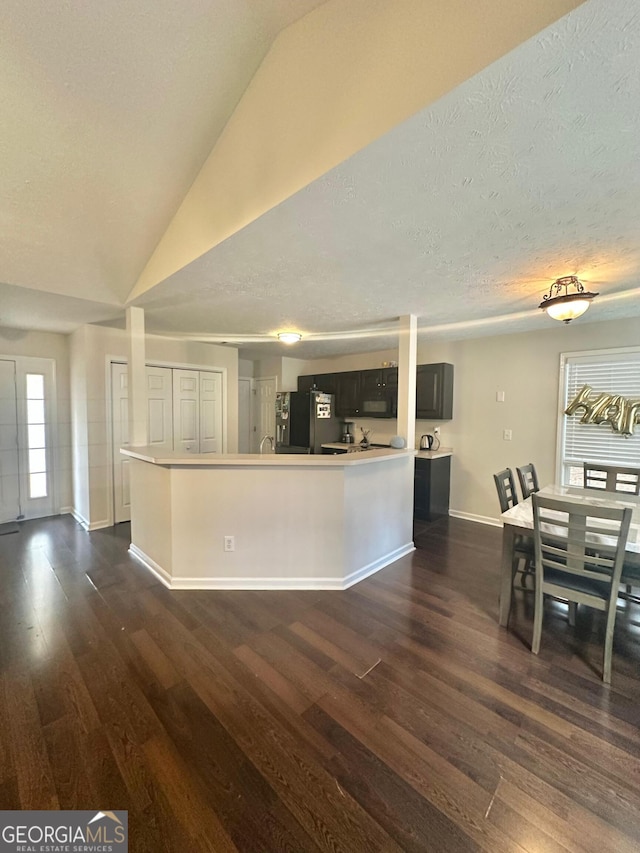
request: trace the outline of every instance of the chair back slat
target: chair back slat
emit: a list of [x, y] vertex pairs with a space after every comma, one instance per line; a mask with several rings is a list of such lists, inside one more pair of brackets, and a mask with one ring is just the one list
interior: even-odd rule
[[623, 493], [634, 495], [640, 495], [640, 469], [627, 467], [613, 466], [596, 463], [585, 462], [583, 466], [584, 488], [600, 489], [605, 491]]
[[[541, 496], [535, 493], [532, 498], [534, 513], [534, 539], [536, 554], [536, 569], [539, 574], [539, 583], [544, 584], [545, 572], [550, 569], [563, 574], [567, 585], [571, 585], [571, 578], [576, 576], [590, 580], [597, 580], [616, 590], [619, 583], [632, 513], [631, 508], [591, 506]], [[597, 524], [592, 523], [597, 518]]]
[[518, 501], [513, 474], [510, 467], [493, 475], [498, 495], [501, 512], [503, 513], [514, 506], [518, 504]]
[[539, 491], [539, 484], [537, 474], [533, 463], [529, 463], [529, 464], [516, 468], [523, 498], [525, 500], [533, 494]]

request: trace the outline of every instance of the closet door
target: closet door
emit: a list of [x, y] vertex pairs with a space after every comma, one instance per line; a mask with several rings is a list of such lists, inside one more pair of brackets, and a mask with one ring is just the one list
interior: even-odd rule
[[148, 432], [148, 443], [156, 450], [173, 450], [173, 410], [172, 369], [147, 366], [146, 370], [147, 388]]
[[14, 361], [0, 360], [0, 523], [16, 520], [20, 515], [18, 446], [16, 390], [16, 370]]
[[174, 429], [174, 450], [178, 451], [196, 453], [200, 452], [199, 381], [199, 372], [194, 370], [173, 369], [173, 407]]
[[213, 372], [199, 372], [200, 386], [200, 453], [222, 453], [222, 374]]
[[[121, 455], [119, 449], [129, 445], [128, 424], [128, 373], [126, 364], [112, 363], [111, 367], [112, 377], [112, 425], [114, 512], [114, 524], [130, 520], [131, 515], [129, 475], [129, 458]], [[173, 449], [172, 370], [167, 368], [146, 367], [147, 384], [148, 438], [149, 444], [157, 451]]]

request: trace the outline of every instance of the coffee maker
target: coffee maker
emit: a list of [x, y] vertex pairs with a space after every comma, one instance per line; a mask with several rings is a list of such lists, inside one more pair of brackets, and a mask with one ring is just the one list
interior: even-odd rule
[[354, 423], [349, 421], [342, 422], [342, 427], [341, 442], [349, 444], [353, 444], [355, 440], [353, 431]]

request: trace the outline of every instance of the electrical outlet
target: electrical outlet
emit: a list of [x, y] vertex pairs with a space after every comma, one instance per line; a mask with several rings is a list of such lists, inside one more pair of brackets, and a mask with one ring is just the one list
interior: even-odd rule
[[440, 433], [440, 427], [436, 426], [433, 430], [434, 436], [439, 437]]
[[224, 551], [231, 552], [235, 551], [235, 536], [224, 536]]
[[507, 441], [511, 441], [512, 439], [512, 430], [510, 429], [504, 429], [503, 434], [503, 439]]

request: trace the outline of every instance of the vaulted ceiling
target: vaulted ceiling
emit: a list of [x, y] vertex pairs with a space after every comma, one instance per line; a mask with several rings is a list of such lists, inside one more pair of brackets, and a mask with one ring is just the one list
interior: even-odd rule
[[639, 184], [640, 16], [626, 0], [530, 3], [528, 18], [504, 0], [482, 0], [464, 20], [465, 2], [446, 4], [451, 15], [424, 17], [425, 7], [441, 11], [442, 3], [369, 0], [365, 16], [360, 2], [187, 2], [178, 6], [160, 1], [148, 5], [117, 2], [42, 15], [14, 2], [1, 54], [0, 95], [10, 120], [1, 140], [0, 325], [68, 331], [81, 322], [119, 322], [128, 299], [145, 307], [148, 330], [243, 343], [291, 326], [313, 337], [297, 354], [307, 356], [379, 348], [394, 343], [390, 330], [399, 314], [415, 313], [428, 334], [455, 336], [517, 330], [549, 323], [535, 307], [553, 278], [575, 272], [601, 293], [589, 316], [595, 320], [640, 314]]

